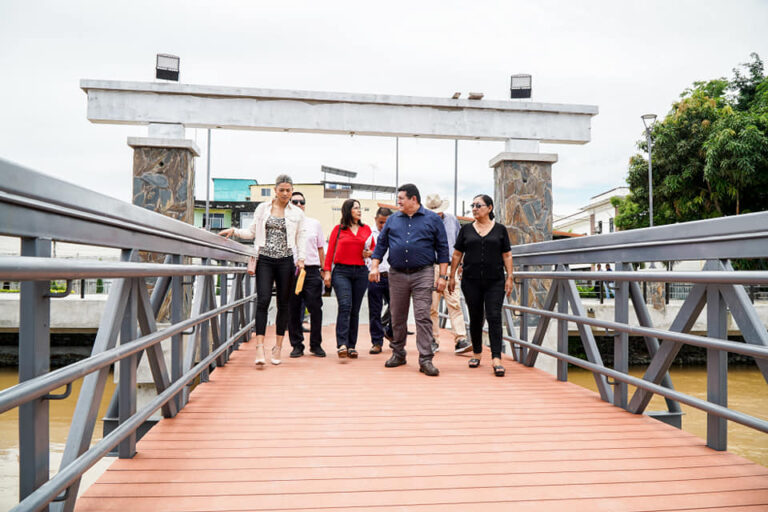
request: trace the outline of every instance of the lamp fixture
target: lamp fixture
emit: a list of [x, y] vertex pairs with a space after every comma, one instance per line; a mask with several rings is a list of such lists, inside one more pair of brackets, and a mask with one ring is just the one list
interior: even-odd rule
[[531, 98], [532, 92], [532, 75], [528, 74], [517, 74], [511, 75], [510, 88], [510, 98], [515, 99]]
[[179, 82], [180, 59], [178, 56], [167, 54], [156, 54], [156, 78], [166, 80]]

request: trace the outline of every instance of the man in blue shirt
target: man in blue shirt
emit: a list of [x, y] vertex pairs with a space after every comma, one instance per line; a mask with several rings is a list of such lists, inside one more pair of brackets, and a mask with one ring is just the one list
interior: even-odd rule
[[[439, 376], [439, 371], [433, 364], [431, 308], [433, 290], [443, 293], [447, 283], [447, 268], [449, 261], [448, 244], [445, 228], [439, 216], [423, 207], [418, 189], [414, 184], [404, 184], [398, 188], [398, 204], [399, 212], [390, 216], [380, 233], [371, 261], [369, 280], [376, 283], [380, 280], [379, 265], [388, 249], [389, 276], [390, 308], [394, 338], [390, 343], [394, 355], [384, 364], [388, 369], [406, 364], [407, 319], [411, 297], [414, 305], [414, 316], [416, 321], [420, 371], [429, 376]], [[433, 267], [436, 262], [439, 266], [439, 275], [436, 283]]]

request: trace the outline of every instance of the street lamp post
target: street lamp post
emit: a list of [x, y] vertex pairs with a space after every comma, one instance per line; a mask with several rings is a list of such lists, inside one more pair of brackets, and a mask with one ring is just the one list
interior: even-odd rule
[[645, 114], [641, 116], [645, 129], [647, 139], [648, 151], [649, 155], [648, 160], [648, 171], [649, 193], [649, 223], [650, 227], [653, 227], [653, 222], [654, 218], [653, 213], [653, 196], [652, 173], [652, 144], [651, 131], [656, 120], [657, 116], [654, 114]]

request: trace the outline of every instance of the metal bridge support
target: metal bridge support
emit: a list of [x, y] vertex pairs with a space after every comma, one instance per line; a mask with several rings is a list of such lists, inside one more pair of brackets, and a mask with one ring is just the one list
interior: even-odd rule
[[[50, 372], [50, 312], [50, 281], [22, 281], [20, 285], [19, 373], [19, 382], [26, 381]], [[21, 501], [49, 479], [49, 402], [45, 396], [19, 406], [19, 497]], [[51, 257], [51, 240], [35, 238], [21, 238], [21, 256]]]
[[[614, 316], [617, 323], [629, 324], [629, 283], [626, 281], [620, 281], [615, 283]], [[627, 374], [629, 370], [629, 335], [625, 332], [617, 332], [614, 337], [614, 369], [623, 373]], [[616, 381], [614, 385], [614, 405], [626, 409], [628, 405], [628, 386], [625, 382]], [[615, 265], [615, 271], [627, 271], [631, 270], [631, 265], [617, 261]]]
[[[707, 400], [712, 403], [727, 407], [727, 359], [728, 355], [727, 351], [707, 348]], [[727, 310], [725, 302], [718, 286], [714, 285], [707, 285], [707, 335], [712, 338], [727, 340]], [[707, 413], [707, 445], [711, 448], [722, 451], [727, 450], [727, 420], [711, 413]]]

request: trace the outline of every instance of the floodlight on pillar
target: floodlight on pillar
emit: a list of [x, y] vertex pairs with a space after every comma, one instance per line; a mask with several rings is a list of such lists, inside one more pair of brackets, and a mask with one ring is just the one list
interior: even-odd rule
[[511, 75], [510, 98], [514, 99], [531, 98], [532, 90], [532, 75], [528, 74], [518, 74], [514, 75]]
[[156, 78], [166, 80], [175, 81], [179, 81], [180, 57], [168, 54], [157, 54], [156, 59]]

